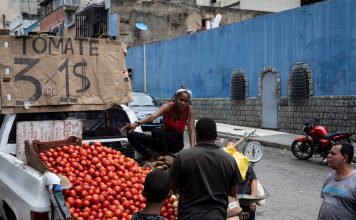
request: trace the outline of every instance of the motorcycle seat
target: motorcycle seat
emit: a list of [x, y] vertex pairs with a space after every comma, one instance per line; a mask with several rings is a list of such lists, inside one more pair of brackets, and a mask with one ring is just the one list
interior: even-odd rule
[[324, 136], [325, 139], [331, 139], [335, 136], [346, 134], [351, 136], [352, 134], [350, 132], [344, 131], [337, 131], [339, 132], [329, 133], [325, 135]]

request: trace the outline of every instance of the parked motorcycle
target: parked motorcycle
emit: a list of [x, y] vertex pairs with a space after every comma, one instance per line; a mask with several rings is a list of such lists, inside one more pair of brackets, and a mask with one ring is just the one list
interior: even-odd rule
[[341, 142], [343, 141], [347, 142], [351, 142], [350, 138], [353, 134], [350, 132], [341, 131], [333, 133], [329, 133], [327, 127], [317, 124], [321, 119], [312, 119], [304, 124], [303, 131], [307, 134], [304, 136], [300, 136], [295, 139], [291, 146], [292, 152], [296, 158], [303, 160], [307, 160], [311, 158], [315, 154], [323, 158], [322, 161], [326, 158], [328, 153], [333, 145], [337, 142]]

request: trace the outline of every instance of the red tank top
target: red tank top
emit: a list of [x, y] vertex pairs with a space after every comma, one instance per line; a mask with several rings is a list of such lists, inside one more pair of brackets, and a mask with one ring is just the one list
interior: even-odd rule
[[163, 115], [165, 130], [168, 131], [183, 134], [186, 124], [188, 116], [189, 108], [190, 107], [186, 108], [186, 109], [183, 114], [183, 118], [179, 120], [175, 121], [171, 118], [175, 118], [171, 116], [174, 114], [173, 110], [175, 102], [171, 102], [170, 105], [170, 110]]

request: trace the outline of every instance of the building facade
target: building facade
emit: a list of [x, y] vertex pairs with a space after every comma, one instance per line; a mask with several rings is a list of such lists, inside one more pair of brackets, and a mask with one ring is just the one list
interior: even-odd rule
[[222, 7], [231, 7], [239, 9], [250, 10], [268, 12], [278, 12], [295, 8], [301, 6], [301, 0], [196, 0], [196, 4], [199, 5], [209, 6]]
[[[118, 38], [130, 46], [133, 45], [150, 42], [160, 41], [192, 33], [203, 31], [209, 28], [207, 24], [211, 23], [220, 13], [221, 17], [218, 26], [226, 25], [264, 15], [267, 13], [263, 12], [214, 7], [200, 6], [193, 4], [189, 4], [181, 2], [159, 1], [126, 1], [122, 0], [116, 1], [111, 0], [110, 14], [119, 14], [119, 34]], [[147, 30], [141, 30], [136, 27], [136, 23], [143, 23], [147, 26]]]
[[1, 21], [0, 25], [0, 29], [10, 29], [10, 24], [13, 19], [15, 19], [21, 14], [20, 9], [21, 9], [20, 4], [20, 0], [15, 0], [11, 1], [9, 0], [7, 1], [0, 1], [0, 21]]
[[[40, 17], [40, 9], [39, 4], [41, 0], [20, 0], [18, 5], [19, 9], [17, 16], [10, 22], [10, 28], [9, 26], [10, 31], [9, 35], [15, 35], [19, 36], [27, 34], [26, 33], [26, 29], [31, 26], [38, 22], [38, 21]], [[32, 30], [36, 30], [33, 27]]]
[[62, 36], [75, 37], [75, 12], [79, 9], [80, 5], [80, 0], [43, 0], [40, 4], [41, 9], [40, 32], [51, 32], [58, 36]]
[[356, 16], [353, 10], [356, 6], [356, 0], [331, 0], [279, 13], [272, 14], [210, 30], [156, 43], [146, 44], [128, 49], [127, 66], [133, 73], [133, 89], [139, 91], [145, 90], [157, 98], [168, 99], [179, 86], [184, 85], [193, 90], [193, 102], [197, 117], [210, 117], [220, 122], [246, 126], [268, 128], [300, 134], [302, 126], [308, 119], [317, 118], [332, 131], [345, 130], [356, 133], [356, 62], [355, 26]]

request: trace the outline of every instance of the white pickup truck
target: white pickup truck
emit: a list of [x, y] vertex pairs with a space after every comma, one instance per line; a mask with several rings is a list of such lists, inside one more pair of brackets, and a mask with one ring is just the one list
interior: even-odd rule
[[[135, 113], [125, 105], [121, 105], [104, 111], [67, 112], [37, 113], [6, 114], [0, 116], [0, 214], [0, 219], [11, 220], [53, 220], [53, 213], [51, 213], [51, 204], [48, 190], [44, 184], [42, 177], [43, 174], [36, 170], [17, 158], [15, 154], [16, 150], [16, 123], [22, 121], [62, 120], [69, 119], [81, 119], [83, 122], [83, 142], [99, 141], [107, 145], [120, 150], [130, 150], [125, 134], [120, 132], [120, 128], [125, 124], [137, 120]], [[128, 154], [134, 152], [123, 152]], [[141, 127], [136, 130], [140, 131]]]

